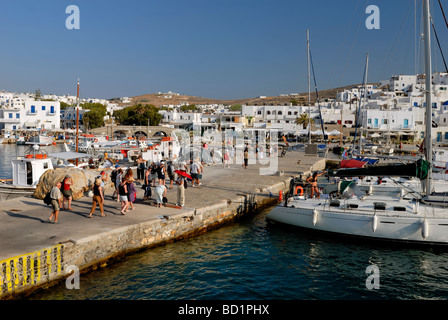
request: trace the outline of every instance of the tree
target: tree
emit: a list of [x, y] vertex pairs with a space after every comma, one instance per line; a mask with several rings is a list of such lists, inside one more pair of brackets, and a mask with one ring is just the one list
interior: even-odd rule
[[242, 109], [242, 105], [240, 104], [236, 104], [232, 106], [228, 109], [231, 111], [241, 111]]
[[42, 97], [41, 90], [39, 89], [37, 89], [34, 94], [35, 97], [34, 98], [36, 101], [41, 99]]
[[84, 112], [83, 121], [84, 124], [87, 128], [87, 126], [92, 129], [104, 126], [104, 118], [106, 114], [107, 109], [105, 105], [98, 103], [84, 103], [79, 105], [83, 108], [81, 109], [86, 109], [90, 110], [89, 112], [85, 113]]
[[180, 107], [180, 111], [182, 112], [193, 111], [200, 110], [195, 104], [192, 104], [188, 105], [184, 105]]
[[134, 106], [128, 107], [114, 112], [114, 116], [117, 121], [121, 124], [125, 125], [142, 124], [147, 125], [149, 119], [149, 125], [156, 126], [161, 122], [162, 116], [159, 112], [158, 108], [153, 105], [145, 105], [139, 104]]
[[291, 106], [298, 106], [299, 104], [299, 103], [296, 99], [292, 99], [291, 101], [290, 99], [290, 103], [293, 105]]
[[296, 124], [301, 125], [302, 125], [303, 129], [307, 129], [306, 128], [309, 122], [311, 122], [312, 125], [314, 123], [314, 119], [311, 118], [311, 121], [310, 121], [309, 121], [309, 117], [307, 113], [303, 113], [299, 115], [299, 116], [296, 120]]

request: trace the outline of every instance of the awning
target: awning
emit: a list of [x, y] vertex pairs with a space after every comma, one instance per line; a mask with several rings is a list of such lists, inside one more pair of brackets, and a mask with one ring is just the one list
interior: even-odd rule
[[25, 124], [23, 126], [25, 127], [36, 128], [37, 126], [36, 122], [25, 122]]
[[72, 159], [89, 157], [89, 154], [84, 153], [80, 153], [74, 152], [68, 151], [70, 152], [66, 152], [50, 153], [49, 156], [51, 157], [58, 158], [66, 160]]

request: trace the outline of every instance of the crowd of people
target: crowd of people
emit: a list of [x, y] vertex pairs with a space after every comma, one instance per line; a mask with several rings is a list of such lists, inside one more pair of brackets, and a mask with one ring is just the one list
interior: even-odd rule
[[[185, 190], [188, 186], [190, 179], [192, 187], [197, 187], [201, 185], [202, 174], [204, 170], [202, 163], [197, 158], [190, 166], [190, 176], [188, 173], [188, 165], [184, 162], [178, 163], [176, 171], [173, 161], [167, 161], [153, 162], [148, 165], [140, 155], [137, 161], [137, 181], [141, 181], [141, 187], [144, 191], [143, 197], [142, 201], [149, 200], [154, 196], [157, 208], [167, 203], [167, 189], [173, 189], [175, 184], [177, 187], [177, 206], [182, 207], [185, 205]], [[113, 184], [114, 188], [112, 199], [121, 203], [120, 212], [123, 215], [135, 209], [134, 203], [137, 198], [137, 190], [135, 184], [134, 174], [132, 168], [124, 169], [119, 165], [115, 165], [110, 175], [110, 179]], [[51, 205], [53, 210], [50, 216], [47, 221], [53, 223], [58, 223], [58, 216], [60, 210], [72, 210], [72, 187], [73, 181], [68, 174], [62, 182], [58, 182], [50, 191]], [[105, 195], [105, 183], [108, 179], [107, 173], [103, 171], [97, 176], [91, 189], [92, 205], [89, 216], [91, 219], [97, 207], [99, 207], [101, 217], [105, 217], [104, 209]], [[169, 178], [169, 184], [166, 183]], [[65, 205], [67, 202], [67, 209]]]
[[[172, 161], [159, 161], [150, 163], [142, 158], [141, 154], [137, 160], [137, 180], [133, 175], [133, 170], [130, 168], [124, 170], [122, 166], [116, 165], [111, 173], [110, 178], [114, 188], [112, 199], [121, 203], [120, 212], [123, 215], [135, 209], [134, 203], [137, 198], [137, 191], [134, 181], [140, 181], [144, 192], [142, 201], [151, 200], [153, 195], [157, 207], [161, 207], [168, 202], [167, 197], [167, 189], [173, 189], [176, 184], [177, 188], [177, 200], [176, 205], [182, 208], [185, 204], [185, 190], [191, 180], [191, 187], [199, 187], [201, 184], [202, 175], [204, 171], [203, 163], [197, 158], [191, 162], [189, 170], [186, 162], [181, 161], [177, 163], [177, 169]], [[67, 175], [62, 182], [58, 182], [53, 188], [50, 193], [51, 203], [53, 210], [48, 221], [54, 223], [58, 223], [58, 215], [60, 210], [72, 210], [72, 187], [73, 182], [69, 174]], [[97, 206], [99, 208], [101, 217], [105, 217], [104, 211], [105, 191], [105, 183], [108, 179], [106, 171], [102, 171], [101, 173], [95, 180], [91, 190], [92, 202], [89, 218], [92, 218]], [[229, 167], [235, 155], [235, 149], [232, 147], [228, 147], [225, 152], [222, 159], [224, 168]], [[242, 167], [247, 170], [249, 159], [249, 146], [246, 142], [242, 156]], [[263, 157], [264, 149], [257, 146], [253, 149], [257, 157]], [[266, 153], [267, 157], [276, 152], [271, 146]], [[205, 150], [208, 147], [204, 145]]]

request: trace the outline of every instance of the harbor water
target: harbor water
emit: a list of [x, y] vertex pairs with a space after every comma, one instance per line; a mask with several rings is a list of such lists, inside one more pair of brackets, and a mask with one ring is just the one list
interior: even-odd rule
[[[28, 298], [42, 300], [76, 299], [175, 300], [185, 299], [190, 300], [267, 300], [274, 299], [283, 300], [300, 299], [304, 300], [403, 299], [446, 299], [448, 295], [448, 250], [420, 249], [367, 243], [307, 233], [295, 229], [269, 223], [265, 218], [269, 209], [200, 236], [148, 250], [128, 257], [110, 266], [80, 276], [80, 289], [67, 289], [64, 283], [36, 293]], [[366, 283], [373, 284], [365, 270], [373, 264], [377, 267], [378, 277], [377, 288], [367, 288]]]

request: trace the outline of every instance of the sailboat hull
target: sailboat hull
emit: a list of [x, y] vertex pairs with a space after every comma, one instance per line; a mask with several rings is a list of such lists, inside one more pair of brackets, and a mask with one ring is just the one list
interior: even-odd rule
[[408, 212], [401, 214], [396, 214], [389, 212], [379, 213], [374, 211], [362, 213], [356, 210], [348, 210], [327, 209], [316, 207], [291, 207], [277, 206], [267, 215], [267, 219], [273, 221], [318, 232], [324, 232], [342, 236], [360, 237], [365, 239], [386, 241], [415, 243], [427, 245], [448, 245], [448, 218], [431, 218]]

